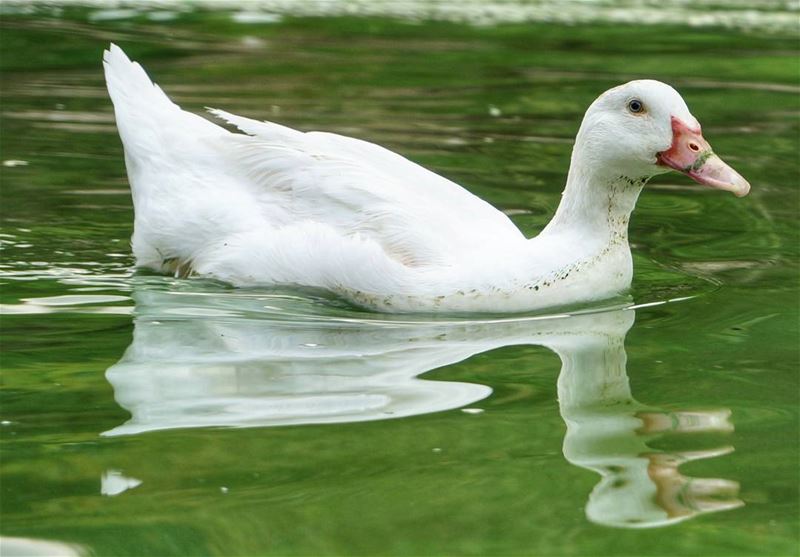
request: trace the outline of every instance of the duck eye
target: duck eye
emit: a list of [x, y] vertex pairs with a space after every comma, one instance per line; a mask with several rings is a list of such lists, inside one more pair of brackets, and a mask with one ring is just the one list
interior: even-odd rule
[[644, 105], [640, 100], [636, 99], [631, 99], [628, 103], [627, 107], [630, 112], [636, 114], [640, 113], [644, 111]]

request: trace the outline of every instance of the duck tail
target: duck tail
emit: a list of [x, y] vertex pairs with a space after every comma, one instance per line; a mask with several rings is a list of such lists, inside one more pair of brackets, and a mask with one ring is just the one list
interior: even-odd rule
[[139, 63], [131, 61], [121, 48], [112, 42], [107, 50], [103, 53], [103, 63], [105, 76], [108, 91], [116, 110], [123, 109], [130, 109], [147, 107], [148, 110], [160, 109], [174, 110], [179, 109], [156, 84], [152, 82]]
[[117, 125], [126, 153], [128, 161], [163, 153], [175, 144], [169, 136], [172, 130], [177, 129], [189, 136], [211, 132], [220, 133], [223, 129], [197, 115], [184, 111], [167, 97], [160, 87], [153, 82], [139, 63], [131, 61], [121, 48], [112, 43], [104, 52], [103, 63], [108, 92], [113, 103]]

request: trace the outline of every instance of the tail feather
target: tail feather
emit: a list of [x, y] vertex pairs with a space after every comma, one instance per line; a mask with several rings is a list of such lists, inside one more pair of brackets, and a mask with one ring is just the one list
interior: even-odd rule
[[285, 126], [271, 122], [265, 121], [259, 121], [229, 113], [223, 110], [207, 107], [207, 111], [222, 120], [237, 127], [241, 132], [269, 141], [281, 141], [290, 142], [302, 141], [305, 134], [301, 132]]
[[103, 62], [108, 92], [115, 106], [135, 107], [133, 106], [167, 109], [179, 109], [156, 84], [152, 82], [139, 63], [131, 61], [121, 48], [112, 42], [108, 50], [104, 51]]
[[227, 133], [224, 129], [197, 115], [182, 110], [178, 105], [171, 101], [158, 85], [154, 84], [141, 65], [130, 60], [120, 47], [111, 43], [108, 50], [104, 50], [103, 63], [108, 92], [114, 105], [117, 126], [129, 161], [155, 154], [163, 154], [178, 144], [185, 143], [187, 137], [223, 133]]

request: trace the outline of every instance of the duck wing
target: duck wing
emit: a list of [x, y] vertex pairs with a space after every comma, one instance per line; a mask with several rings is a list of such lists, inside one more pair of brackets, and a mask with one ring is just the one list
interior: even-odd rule
[[389, 255], [407, 266], [418, 266], [450, 264], [489, 244], [525, 238], [507, 216], [455, 183], [387, 149], [369, 142], [326, 132], [300, 132], [274, 123], [257, 121], [212, 109], [212, 113], [249, 135], [229, 135], [219, 146], [233, 172], [238, 174], [250, 185], [259, 205], [268, 208], [273, 225], [281, 226], [306, 221], [327, 224], [346, 236], [355, 235], [378, 242]]

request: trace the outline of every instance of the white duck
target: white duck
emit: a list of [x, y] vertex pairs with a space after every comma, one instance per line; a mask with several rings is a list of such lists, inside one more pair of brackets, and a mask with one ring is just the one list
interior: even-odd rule
[[745, 196], [751, 186], [714, 154], [681, 96], [668, 85], [652, 80], [633, 81], [604, 92], [588, 109], [575, 141], [566, 188], [554, 218], [538, 236], [528, 240], [503, 213], [454, 183], [376, 144], [330, 133], [297, 131], [277, 124], [252, 120], [217, 110], [210, 111], [248, 135], [232, 133], [199, 116], [179, 109], [120, 48], [113, 44], [103, 55], [106, 79], [123, 145], [135, 211], [133, 249], [138, 265], [159, 271], [212, 277], [239, 286], [266, 285], [298, 285], [328, 289], [362, 306], [382, 311], [522, 311], [610, 297], [630, 287], [632, 262], [627, 236], [628, 221], [640, 191], [650, 177], [674, 168], [707, 185]]

